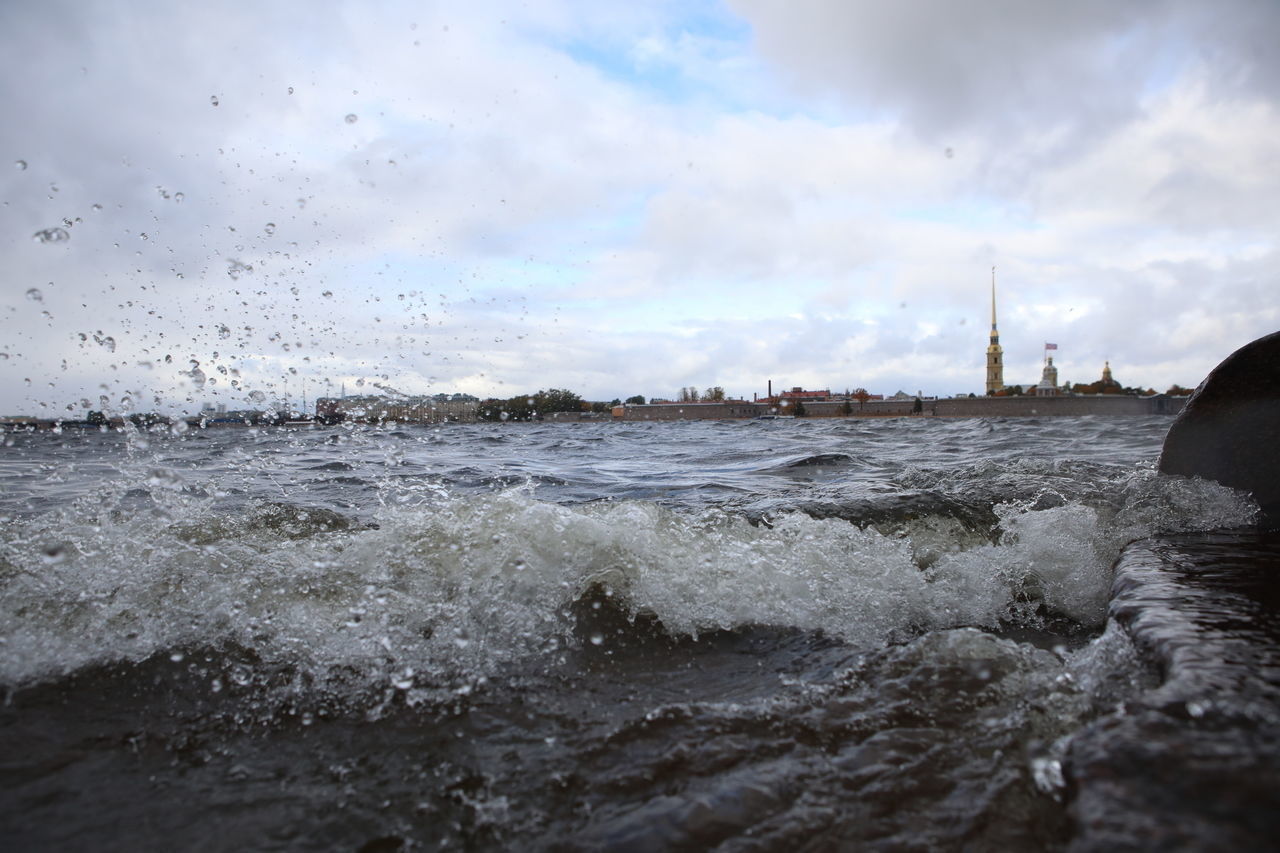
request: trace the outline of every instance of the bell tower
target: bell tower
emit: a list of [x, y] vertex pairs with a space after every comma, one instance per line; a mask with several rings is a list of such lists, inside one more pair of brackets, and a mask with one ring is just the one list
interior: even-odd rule
[[1004, 388], [1003, 377], [1002, 348], [999, 342], [996, 314], [995, 281], [995, 266], [992, 270], [991, 295], [991, 321], [990, 342], [987, 349], [986, 364], [986, 393], [990, 395]]

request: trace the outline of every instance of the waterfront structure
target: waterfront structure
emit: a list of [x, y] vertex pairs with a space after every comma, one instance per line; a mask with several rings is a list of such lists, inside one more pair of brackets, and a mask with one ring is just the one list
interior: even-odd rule
[[986, 368], [986, 394], [993, 395], [1004, 388], [1003, 375], [1002, 353], [997, 326], [995, 286], [995, 266], [992, 270], [991, 295], [991, 319], [990, 342], [987, 349]]
[[1035, 389], [1036, 396], [1055, 396], [1059, 393], [1057, 380], [1058, 380], [1057, 370], [1053, 363], [1052, 356], [1046, 358], [1045, 364], [1040, 382]]
[[[1158, 395], [1151, 396], [1115, 395], [1082, 396], [1059, 394], [1046, 397], [1032, 396], [962, 397], [922, 400], [918, 408], [914, 399], [869, 401], [863, 406], [855, 405], [847, 412], [843, 401], [833, 400], [805, 403], [806, 418], [855, 417], [864, 418], [919, 417], [1020, 417], [1173, 415], [1181, 410], [1187, 398]], [[735, 401], [731, 403], [700, 403], [653, 405], [624, 405], [613, 409], [613, 421], [666, 421], [720, 419], [747, 419], [778, 414], [775, 409], [763, 402]]]
[[449, 421], [476, 421], [479, 404], [476, 398], [463, 395], [444, 396], [446, 395], [401, 397], [397, 398], [372, 395], [323, 397], [315, 400], [316, 419], [326, 422], [349, 420], [372, 422], [394, 421], [412, 423], [435, 423]]
[[1073, 389], [1073, 393], [1082, 394], [1095, 394], [1118, 395], [1125, 393], [1123, 386], [1113, 378], [1111, 369], [1108, 361], [1104, 363], [1101, 380], [1087, 384], [1076, 384]]

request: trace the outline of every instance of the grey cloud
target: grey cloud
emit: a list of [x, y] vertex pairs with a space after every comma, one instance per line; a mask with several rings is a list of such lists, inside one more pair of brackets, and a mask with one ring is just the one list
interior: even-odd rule
[[[810, 92], [839, 92], [844, 106], [833, 112], [821, 98], [786, 101], [746, 45], [680, 40], [666, 72], [690, 69], [724, 87], [736, 67], [769, 85], [758, 101], [745, 83], [725, 102], [663, 103], [660, 92], [613, 78], [562, 49], [578, 39], [617, 52], [664, 28], [674, 7], [562, 3], [434, 9], [391, 4], [372, 14], [357, 4], [6, 4], [0, 8], [0, 74], [30, 83], [0, 90], [0, 240], [8, 281], [0, 311], [0, 413], [106, 394], [193, 394], [188, 362], [198, 360], [221, 396], [367, 378], [402, 388], [511, 394], [557, 383], [591, 396], [672, 394], [681, 384], [719, 384], [743, 394], [767, 380], [950, 392], [981, 385], [986, 266], [998, 262], [1018, 287], [1008, 293], [1008, 348], [1032, 370], [1042, 336], [1088, 364], [1114, 354], [1130, 382], [1197, 381], [1197, 375], [1168, 376], [1167, 330], [1209, 368], [1214, 334], [1255, 335], [1277, 321], [1266, 300], [1278, 211], [1271, 158], [1276, 88], [1275, 6], [1262, 3], [1071, 4], [806, 2], [769, 6], [741, 0], [759, 48]], [[1072, 302], [1098, 306], [1087, 323], [1051, 313]], [[41, 245], [33, 232], [65, 226], [70, 240]], [[1136, 336], [1127, 329], [1136, 314], [1154, 331]], [[1160, 85], [1183, 101], [1160, 102]]]
[[901, 118], [923, 135], [940, 140], [974, 131], [1000, 146], [1010, 142], [1009, 134], [1060, 132], [1098, 135], [1137, 114], [1143, 96], [1194, 66], [1205, 64], [1215, 84], [1225, 90], [1276, 97], [1280, 66], [1274, 47], [1280, 35], [1280, 7], [1268, 0], [1231, 0], [1213, 5], [1184, 0], [1127, 3], [1093, 0], [1064, 3], [928, 0], [889, 4], [874, 0], [808, 0], [779, 4], [756, 0], [730, 0], [753, 25], [758, 46], [808, 91], [842, 96], [852, 112]]

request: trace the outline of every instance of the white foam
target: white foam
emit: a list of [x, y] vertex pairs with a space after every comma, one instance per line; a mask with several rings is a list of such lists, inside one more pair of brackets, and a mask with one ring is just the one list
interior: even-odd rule
[[[318, 676], [340, 669], [374, 683], [423, 685], [465, 673], [484, 675], [513, 660], [544, 660], [572, 641], [568, 606], [594, 585], [607, 589], [628, 612], [655, 615], [670, 632], [689, 634], [761, 624], [824, 631], [857, 644], [872, 644], [923, 629], [994, 625], [1011, 614], [1029, 616], [1026, 595], [1040, 596], [1049, 609], [1089, 624], [1102, 624], [1113, 561], [1126, 541], [1159, 531], [1248, 521], [1253, 506], [1237, 493], [1209, 484], [1141, 474], [1127, 480], [1115, 501], [1090, 506], [1075, 501], [1038, 510], [1034, 501], [1000, 505], [998, 544], [975, 545], [968, 535], [950, 549], [936, 540], [942, 527], [925, 520], [916, 526], [923, 540], [789, 512], [760, 527], [722, 511], [685, 512], [637, 501], [567, 506], [537, 500], [524, 488], [482, 496], [420, 491], [416, 507], [387, 502], [374, 529], [321, 530], [304, 537], [271, 524], [240, 528], [217, 518], [208, 502], [168, 489], [162, 511], [126, 514], [87, 500], [62, 513], [5, 522], [0, 605], [0, 682], [26, 683], [101, 662], [139, 659], [167, 649], [237, 642], [269, 662], [293, 664]], [[923, 547], [937, 557], [922, 571], [916, 553]], [[191, 529], [219, 530], [221, 538], [190, 536]]]

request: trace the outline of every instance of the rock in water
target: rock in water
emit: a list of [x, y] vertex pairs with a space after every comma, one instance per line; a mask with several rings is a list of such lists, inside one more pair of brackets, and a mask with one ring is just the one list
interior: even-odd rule
[[1173, 423], [1164, 443], [1158, 469], [1163, 473], [1203, 477], [1231, 487], [1251, 492], [1271, 524], [1280, 523], [1280, 331], [1251, 342], [1228, 357], [1206, 377]]

